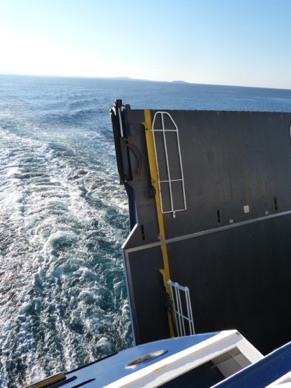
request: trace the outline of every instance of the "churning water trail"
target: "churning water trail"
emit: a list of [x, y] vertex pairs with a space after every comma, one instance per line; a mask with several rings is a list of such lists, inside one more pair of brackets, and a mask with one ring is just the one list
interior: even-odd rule
[[[131, 343], [128, 305], [120, 252], [120, 247], [128, 231], [127, 208], [125, 195], [118, 183], [112, 145], [104, 149], [109, 142], [104, 130], [92, 132], [73, 127], [78, 120], [86, 122], [89, 113], [75, 102], [76, 107], [68, 112], [47, 113], [33, 123], [28, 115], [15, 113], [15, 118], [6, 114], [5, 127], [0, 127], [0, 253], [1, 257], [0, 280], [0, 340], [1, 358], [0, 379], [2, 387], [22, 386], [62, 370], [72, 369], [126, 347]], [[64, 117], [60, 130], [57, 124], [60, 118], [52, 119], [53, 114]], [[27, 113], [32, 108], [26, 106]]]
[[[88, 362], [110, 352], [112, 347], [122, 348], [128, 340], [124, 326], [128, 325], [128, 311], [121, 264], [118, 255], [127, 222], [123, 206], [118, 206], [116, 200], [121, 196], [118, 189], [110, 182], [110, 171], [103, 165], [97, 176], [84, 161], [77, 160], [73, 151], [58, 145], [44, 144], [1, 131], [3, 153], [0, 160], [2, 181], [0, 197], [1, 284], [0, 288], [1, 300], [1, 342], [4, 382], [12, 375], [25, 378], [28, 369], [32, 380], [62, 369], [71, 369], [84, 362]], [[110, 203], [111, 196], [116, 196], [114, 202]]]

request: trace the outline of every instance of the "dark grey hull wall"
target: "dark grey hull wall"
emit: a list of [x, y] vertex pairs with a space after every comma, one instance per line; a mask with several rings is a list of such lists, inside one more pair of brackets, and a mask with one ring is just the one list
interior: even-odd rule
[[[236, 328], [252, 343], [265, 353], [291, 340], [291, 333], [288, 322], [291, 311], [291, 157], [290, 131], [291, 113], [249, 112], [179, 111], [168, 111], [178, 128], [185, 188], [186, 210], [163, 214], [163, 218], [171, 280], [190, 288], [195, 327], [197, 332]], [[144, 111], [127, 108], [122, 110], [122, 126], [126, 146], [121, 150], [123, 143], [116, 112], [112, 111], [112, 116], [117, 152], [122, 156], [117, 160], [121, 179], [131, 193], [131, 213], [137, 224], [124, 247], [125, 264], [136, 342], [141, 343], [168, 337], [167, 300], [160, 270], [163, 266], [159, 235], [156, 204], [150, 176], [144, 126]], [[172, 174], [179, 178], [175, 140], [169, 136], [167, 140]], [[157, 155], [161, 176], [166, 173], [166, 160], [161, 138], [157, 138]], [[177, 207], [183, 206], [180, 183], [172, 186], [172, 196]], [[165, 210], [170, 207], [170, 196], [166, 189], [162, 188], [162, 199]], [[156, 111], [150, 111], [152, 120]], [[128, 144], [135, 150], [135, 156]]]

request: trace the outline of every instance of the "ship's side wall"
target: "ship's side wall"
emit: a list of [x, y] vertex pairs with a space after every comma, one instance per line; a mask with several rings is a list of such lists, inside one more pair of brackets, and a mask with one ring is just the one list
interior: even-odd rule
[[[201, 332], [233, 328], [239, 330], [263, 352], [267, 352], [291, 339], [286, 317], [291, 314], [289, 299], [291, 292], [291, 241], [289, 234], [291, 227], [291, 157], [290, 129], [291, 114], [283, 113], [257, 112], [173, 111], [167, 111], [171, 118], [166, 125], [172, 129], [177, 125], [181, 160], [179, 165], [176, 135], [172, 130], [164, 136], [156, 133], [156, 156], [161, 180], [167, 181], [169, 169], [174, 181], [171, 188], [172, 200], [167, 184], [161, 184], [161, 197], [166, 213], [162, 214], [164, 227], [168, 261], [171, 280], [190, 288], [196, 331]], [[125, 260], [137, 344], [169, 336], [167, 317], [167, 301], [162, 277], [159, 270], [163, 268], [164, 260], [160, 245], [161, 241], [156, 203], [152, 186], [145, 136], [144, 111], [125, 109], [123, 113], [128, 132], [128, 139], [142, 156], [142, 168], [138, 172], [136, 156], [129, 152], [132, 180], [126, 183], [133, 189], [136, 207], [137, 229], [125, 246]], [[185, 210], [170, 212], [171, 202], [179, 209], [185, 206]], [[183, 197], [181, 174], [183, 179], [185, 194], [184, 202]], [[153, 121], [157, 111], [149, 111]]]

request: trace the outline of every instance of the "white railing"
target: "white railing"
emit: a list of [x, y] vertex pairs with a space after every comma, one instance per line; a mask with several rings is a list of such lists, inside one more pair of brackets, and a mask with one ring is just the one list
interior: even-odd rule
[[[152, 129], [153, 135], [155, 156], [159, 178], [158, 182], [159, 186], [162, 213], [172, 213], [175, 218], [175, 212], [185, 210], [187, 209], [184, 182], [184, 178], [180, 145], [179, 136], [179, 129], [172, 117], [168, 112], [159, 111], [154, 114], [152, 125]], [[176, 206], [173, 191], [173, 187], [177, 182], [180, 186], [179, 194], [175, 197], [179, 197], [183, 200], [179, 200], [179, 207]], [[158, 149], [156, 137], [158, 132], [162, 134], [162, 139], [163, 149]], [[163, 199], [163, 191], [166, 197], [169, 192], [169, 205], [165, 205]], [[161, 162], [161, 155], [163, 155], [164, 162], [166, 171], [160, 171], [164, 166], [160, 166], [159, 159]], [[172, 143], [172, 153], [169, 154], [169, 144], [174, 141], [172, 140], [175, 139], [175, 148]], [[179, 171], [175, 178], [173, 178], [173, 171]], [[170, 158], [175, 161], [175, 165], [170, 165]], [[170, 133], [176, 136], [167, 139]], [[172, 154], [177, 152], [177, 156]], [[161, 179], [162, 175], [166, 179]], [[177, 194], [177, 184], [176, 186], [176, 192]]]
[[189, 288], [181, 286], [177, 283], [170, 280], [166, 281], [170, 286], [171, 290], [173, 303], [173, 307], [176, 325], [177, 335], [178, 337], [182, 336], [195, 334], [195, 330], [191, 302]]

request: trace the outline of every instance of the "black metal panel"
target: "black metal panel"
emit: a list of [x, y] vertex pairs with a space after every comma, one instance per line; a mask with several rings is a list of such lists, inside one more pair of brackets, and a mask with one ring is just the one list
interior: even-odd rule
[[[180, 129], [180, 138], [185, 178], [185, 183], [188, 211], [184, 213], [179, 213], [174, 224], [170, 215], [165, 215], [167, 238], [175, 236], [179, 228], [180, 235], [257, 217], [291, 208], [291, 147], [289, 133], [291, 114], [256, 112], [172, 112]], [[249, 213], [244, 213], [244, 206], [249, 206]], [[220, 221], [217, 217], [218, 210], [220, 215]]]
[[162, 267], [162, 257], [160, 247], [129, 253], [126, 263], [127, 273], [133, 275], [129, 277], [129, 286], [131, 307], [133, 307], [132, 315], [135, 331], [135, 339], [137, 343], [149, 342], [165, 338], [169, 338], [169, 331], [167, 317], [167, 307], [168, 299], [163, 284], [162, 276], [159, 271]]
[[[291, 271], [291, 240], [288, 235], [291, 227], [291, 174], [290, 113], [191, 111], [168, 111], [178, 127], [186, 193], [187, 210], [178, 212], [175, 218], [170, 214], [163, 214], [169, 258], [171, 279], [190, 288], [196, 329], [200, 332], [232, 328], [238, 329], [264, 353], [291, 339], [291, 333], [287, 323], [291, 308], [289, 301], [291, 290], [289, 275]], [[142, 156], [142, 169], [136, 169], [136, 157], [129, 151], [129, 161], [132, 174], [130, 185], [134, 192], [138, 225], [125, 247], [127, 276], [137, 344], [168, 336], [168, 331], [161, 276], [158, 271], [162, 265], [160, 247], [150, 248], [152, 243], [159, 243], [159, 232], [154, 194], [151, 184], [144, 130], [144, 111], [126, 108], [122, 113], [129, 140]], [[161, 140], [157, 139], [159, 168], [166, 169]], [[177, 164], [174, 141], [168, 140], [170, 151], [170, 163]], [[181, 185], [173, 187], [174, 202], [181, 203]], [[169, 203], [168, 193], [164, 190], [163, 197], [166, 207]], [[184, 241], [170, 242], [177, 237]], [[156, 111], [151, 111], [152, 119]], [[144, 250], [130, 251], [135, 248]]]
[[291, 339], [291, 335], [286, 317], [291, 316], [291, 305], [288, 300], [291, 292], [290, 271], [291, 240], [288, 235], [291, 228], [291, 214], [280, 217], [219, 231], [180, 242], [167, 245], [168, 249], [171, 275], [178, 283], [187, 285], [190, 289], [195, 327], [198, 332], [228, 329], [237, 329], [252, 343], [264, 353], [268, 352]]

